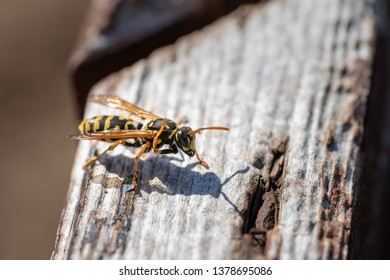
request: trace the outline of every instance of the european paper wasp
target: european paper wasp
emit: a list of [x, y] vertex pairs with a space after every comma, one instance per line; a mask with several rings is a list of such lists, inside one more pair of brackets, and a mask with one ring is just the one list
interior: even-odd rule
[[135, 163], [132, 180], [132, 185], [137, 189], [138, 161], [142, 155], [152, 150], [157, 154], [177, 154], [180, 149], [191, 158], [195, 155], [200, 165], [208, 169], [209, 165], [201, 159], [196, 150], [195, 143], [195, 135], [204, 130], [224, 130], [228, 132], [229, 128], [220, 126], [205, 127], [194, 130], [187, 126], [180, 126], [184, 119], [176, 122], [166, 118], [162, 118], [114, 95], [94, 95], [89, 98], [90, 101], [109, 106], [118, 109], [126, 111], [131, 114], [129, 118], [125, 118], [120, 116], [106, 115], [102, 115], [89, 118], [83, 121], [79, 126], [80, 134], [68, 136], [72, 139], [87, 140], [97, 140], [109, 142], [114, 142], [108, 148], [101, 153], [92, 157], [84, 163], [84, 169], [100, 158], [107, 152], [114, 149], [120, 144], [125, 146], [134, 147], [141, 147], [135, 158]]

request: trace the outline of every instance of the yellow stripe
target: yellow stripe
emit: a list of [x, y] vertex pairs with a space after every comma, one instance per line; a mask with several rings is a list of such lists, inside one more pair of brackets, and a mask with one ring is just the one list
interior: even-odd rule
[[189, 147], [182, 146], [182, 150], [184, 151], [188, 151], [189, 149]]
[[86, 120], [82, 121], [78, 127], [79, 130], [82, 134], [84, 131], [84, 129], [85, 121]]
[[108, 130], [110, 126], [111, 122], [111, 120], [112, 120], [114, 116], [111, 116], [107, 117], [107, 118], [104, 125], [104, 130]]
[[173, 139], [172, 138], [176, 133], [178, 129], [174, 129], [168, 137], [169, 139]]
[[129, 120], [129, 122], [128, 120], [125, 124], [125, 128], [124, 126], [125, 129], [129, 129], [129, 126], [133, 124], [132, 121]]
[[90, 132], [91, 131], [90, 124], [90, 120], [92, 119], [87, 119], [85, 122], [85, 132]]
[[190, 143], [190, 149], [194, 151], [195, 151], [195, 140], [192, 140]]
[[99, 121], [104, 117], [102, 116], [98, 116], [98, 118], [97, 116], [93, 125], [93, 131], [96, 132], [99, 130], [100, 126]]

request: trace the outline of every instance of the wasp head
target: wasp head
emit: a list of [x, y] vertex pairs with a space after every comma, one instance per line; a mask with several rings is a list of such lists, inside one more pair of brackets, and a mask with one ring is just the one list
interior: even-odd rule
[[195, 137], [191, 128], [189, 127], [180, 127], [177, 131], [175, 136], [175, 140], [176, 144], [178, 147], [180, 149], [186, 154], [191, 157], [195, 155], [196, 151], [195, 144]]

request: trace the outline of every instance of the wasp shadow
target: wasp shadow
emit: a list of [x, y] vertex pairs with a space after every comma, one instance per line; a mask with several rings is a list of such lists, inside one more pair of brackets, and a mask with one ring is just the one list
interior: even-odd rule
[[[183, 195], [187, 196], [196, 195], [210, 195], [216, 198], [223, 197], [242, 217], [242, 214], [237, 207], [222, 190], [223, 186], [229, 183], [231, 179], [240, 174], [246, 174], [250, 169], [248, 165], [245, 168], [237, 170], [223, 181], [213, 172], [209, 170], [202, 172], [194, 168], [200, 164], [196, 163], [191, 163], [185, 166], [179, 166], [174, 163], [176, 160], [180, 162], [185, 161], [173, 157], [163, 156], [159, 156], [152, 154], [145, 159], [141, 159], [138, 165], [139, 169], [138, 182], [138, 187], [143, 191], [147, 193], [157, 192], [169, 195]], [[133, 189], [131, 183], [135, 159], [122, 155], [111, 156], [106, 154], [99, 160], [99, 164], [102, 164], [108, 172], [115, 174], [124, 179], [120, 187], [126, 191], [130, 191]]]

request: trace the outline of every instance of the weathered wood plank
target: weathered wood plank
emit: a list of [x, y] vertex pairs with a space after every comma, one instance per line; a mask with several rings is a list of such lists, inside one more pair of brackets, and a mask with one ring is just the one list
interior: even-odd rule
[[[226, 125], [232, 129], [228, 133], [217, 131], [203, 133], [197, 139], [198, 150], [212, 169], [206, 170], [185, 157], [148, 155], [140, 164], [140, 192], [126, 192], [134, 162], [134, 151], [120, 147], [103, 157], [92, 169], [85, 172], [81, 167], [88, 157], [107, 147], [106, 143], [80, 142], [66, 203], [59, 227], [56, 245], [52, 257], [56, 259], [196, 259], [263, 258], [282, 259], [346, 259], [348, 254], [351, 219], [359, 190], [361, 143], [367, 96], [369, 92], [374, 34], [374, 19], [365, 1], [295, 1], [291, 0], [244, 7], [200, 32], [185, 37], [174, 45], [157, 51], [149, 58], [104, 80], [93, 89], [91, 94], [112, 92], [157, 114], [174, 119], [187, 115], [193, 128], [210, 125]], [[86, 116], [120, 112], [95, 104], [87, 104]]]

